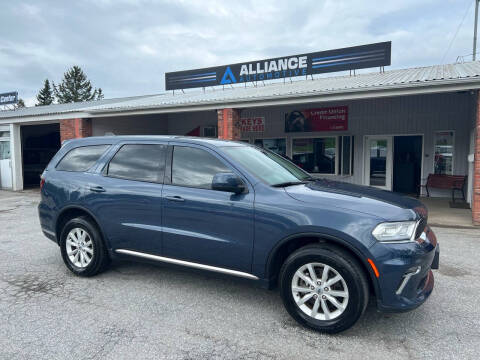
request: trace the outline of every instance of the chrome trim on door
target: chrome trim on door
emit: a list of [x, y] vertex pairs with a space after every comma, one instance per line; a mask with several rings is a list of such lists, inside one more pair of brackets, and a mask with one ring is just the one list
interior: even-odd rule
[[259, 278], [251, 274], [239, 271], [218, 267], [197, 263], [165, 257], [130, 250], [122, 249], [116, 249], [115, 252], [128, 255], [140, 257], [152, 260], [180, 265], [195, 268], [217, 272], [241, 277], [256, 280]]

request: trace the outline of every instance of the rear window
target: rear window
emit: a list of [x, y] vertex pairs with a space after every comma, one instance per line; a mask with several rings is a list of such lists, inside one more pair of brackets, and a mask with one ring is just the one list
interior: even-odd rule
[[96, 162], [109, 146], [110, 145], [94, 145], [90, 146], [86, 146], [75, 148], [68, 152], [57, 165], [56, 168], [58, 170], [65, 171], [69, 171], [80, 172], [89, 170]]

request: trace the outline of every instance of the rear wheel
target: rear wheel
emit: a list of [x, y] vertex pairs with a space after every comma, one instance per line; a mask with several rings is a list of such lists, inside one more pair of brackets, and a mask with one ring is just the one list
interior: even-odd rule
[[78, 217], [68, 221], [65, 225], [61, 234], [60, 245], [62, 257], [67, 267], [75, 274], [81, 276], [92, 276], [97, 274], [104, 270], [109, 265], [109, 258], [100, 233], [96, 225], [87, 217]]
[[280, 291], [285, 306], [290, 315], [300, 323], [316, 330], [327, 333], [336, 333], [348, 329], [358, 320], [365, 310], [368, 302], [368, 284], [362, 268], [354, 258], [342, 250], [324, 245], [310, 245], [297, 250], [289, 256], [282, 267], [280, 274]]

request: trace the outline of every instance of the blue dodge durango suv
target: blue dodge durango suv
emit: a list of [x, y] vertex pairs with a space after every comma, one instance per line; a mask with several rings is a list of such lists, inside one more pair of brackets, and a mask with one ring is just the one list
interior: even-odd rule
[[77, 276], [92, 276], [104, 270], [112, 259], [132, 259], [170, 264], [246, 278], [268, 288], [278, 285], [286, 309], [292, 317], [302, 324], [322, 332], [335, 333], [351, 327], [364, 312], [370, 297], [374, 297], [380, 311], [405, 311], [413, 309], [424, 303], [433, 290], [434, 278], [431, 270], [439, 267], [439, 248], [435, 235], [427, 224], [427, 210], [419, 201], [373, 188], [315, 178], [286, 159], [271, 152], [245, 143], [207, 139], [170, 136], [120, 136], [116, 137], [95, 137], [66, 141], [42, 174], [41, 183], [40, 222], [44, 235], [57, 243], [66, 266]]

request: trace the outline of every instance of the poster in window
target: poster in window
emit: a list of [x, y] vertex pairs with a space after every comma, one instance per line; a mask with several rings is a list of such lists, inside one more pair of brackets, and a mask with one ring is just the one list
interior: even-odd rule
[[344, 131], [348, 130], [348, 106], [338, 106], [336, 107], [327, 107], [303, 110], [295, 110], [285, 115], [285, 132], [312, 132], [335, 131]]

